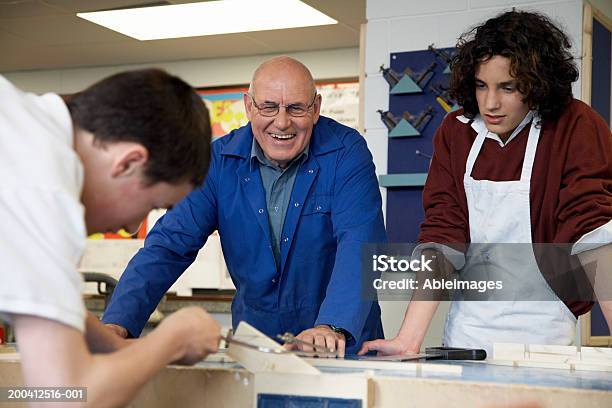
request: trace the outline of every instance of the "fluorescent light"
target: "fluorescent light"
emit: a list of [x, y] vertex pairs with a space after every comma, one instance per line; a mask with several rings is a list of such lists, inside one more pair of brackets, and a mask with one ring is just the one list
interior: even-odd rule
[[195, 3], [80, 13], [77, 16], [139, 40], [149, 40], [259, 31], [336, 24], [337, 20], [333, 19], [299, 0], [220, 0]]

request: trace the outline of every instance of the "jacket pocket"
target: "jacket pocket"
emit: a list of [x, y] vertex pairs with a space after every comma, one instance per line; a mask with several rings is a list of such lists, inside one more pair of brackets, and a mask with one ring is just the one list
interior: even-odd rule
[[322, 214], [331, 212], [331, 195], [313, 195], [307, 202], [302, 212], [302, 215], [308, 215], [321, 213]]

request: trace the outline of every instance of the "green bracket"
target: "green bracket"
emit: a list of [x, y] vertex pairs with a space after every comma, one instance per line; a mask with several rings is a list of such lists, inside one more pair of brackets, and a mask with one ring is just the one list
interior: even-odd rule
[[414, 81], [410, 76], [405, 74], [401, 80], [391, 89], [390, 94], [404, 94], [419, 93], [423, 92], [422, 90]]
[[389, 137], [393, 138], [410, 137], [415, 137], [421, 135], [419, 131], [415, 128], [405, 119], [401, 119], [399, 123], [389, 132]]
[[401, 174], [393, 174], [379, 175], [379, 186], [389, 188], [392, 187], [405, 187], [424, 186], [427, 178], [427, 173], [403, 173]]

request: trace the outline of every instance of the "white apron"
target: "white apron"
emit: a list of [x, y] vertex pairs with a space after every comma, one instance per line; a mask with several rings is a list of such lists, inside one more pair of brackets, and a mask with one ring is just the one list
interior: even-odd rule
[[[481, 117], [477, 116], [472, 125], [478, 134], [468, 156], [464, 178], [464, 185], [468, 205], [471, 242], [480, 245], [471, 245], [466, 255], [466, 263], [460, 274], [462, 279], [480, 279], [492, 270], [496, 278], [504, 278], [504, 285], [511, 285], [517, 301], [461, 301], [461, 294], [452, 302], [445, 326], [444, 345], [454, 347], [466, 347], [483, 348], [492, 357], [493, 342], [507, 342], [568, 345], [573, 344], [575, 338], [576, 320], [572, 313], [550, 288], [540, 272], [531, 245], [495, 245], [499, 243], [531, 243], [530, 182], [540, 131], [537, 114], [532, 120], [520, 180], [516, 181], [496, 182], [485, 180], [474, 180], [471, 176], [474, 164], [484, 142], [488, 131]], [[531, 293], [537, 301], [524, 301]]]

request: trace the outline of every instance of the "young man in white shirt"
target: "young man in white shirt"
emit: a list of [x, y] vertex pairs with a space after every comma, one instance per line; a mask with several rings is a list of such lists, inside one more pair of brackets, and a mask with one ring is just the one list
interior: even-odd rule
[[84, 247], [87, 234], [125, 229], [133, 232], [151, 209], [171, 207], [204, 180], [209, 162], [210, 127], [207, 110], [193, 88], [178, 78], [156, 69], [118, 73], [65, 100], [54, 94], [39, 96], [21, 92], [0, 75], [0, 217], [3, 221], [0, 231], [0, 318], [7, 320], [15, 327], [25, 383], [32, 386], [87, 386], [87, 403], [96, 406], [119, 406], [127, 404], [145, 382], [169, 362], [192, 364], [217, 350], [221, 326], [200, 308], [185, 308], [168, 317], [151, 334], [140, 340], [127, 341], [115, 335], [85, 310], [81, 296], [82, 278], [75, 269]]

